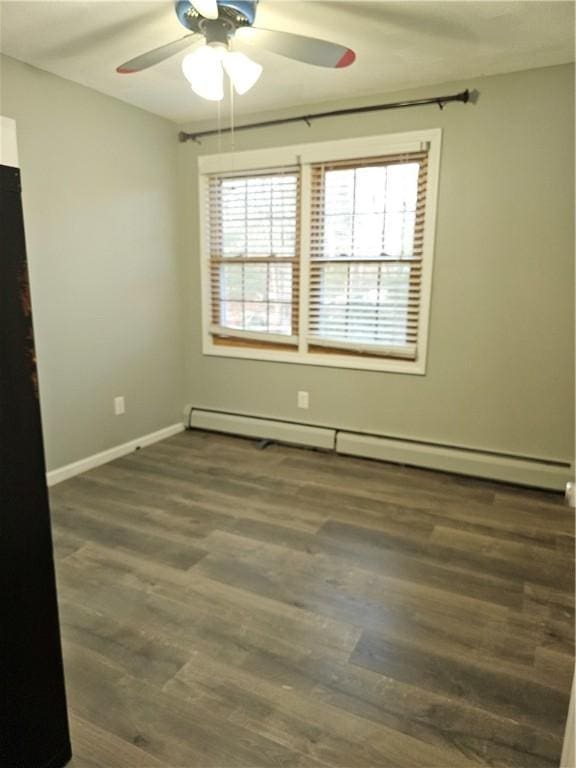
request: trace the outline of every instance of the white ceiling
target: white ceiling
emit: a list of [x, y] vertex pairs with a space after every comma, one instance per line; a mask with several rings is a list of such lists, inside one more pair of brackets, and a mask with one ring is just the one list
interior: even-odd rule
[[[322, 37], [354, 48], [358, 59], [349, 69], [331, 70], [310, 66], [250, 47], [245, 51], [264, 66], [264, 74], [250, 93], [236, 99], [235, 112], [245, 114], [372, 94], [377, 95], [409, 87], [563, 63], [574, 60], [574, 3], [555, 0], [488, 0], [373, 2], [358, 0], [261, 0], [255, 25]], [[85, 3], [74, 0], [2, 0], [1, 8], [0, 52], [180, 123], [215, 118], [216, 106], [194, 95], [181, 74], [180, 64], [185, 52], [147, 71], [127, 76], [115, 74], [115, 66], [130, 58], [186, 34], [175, 16], [171, 0], [144, 1], [94, 0]]]

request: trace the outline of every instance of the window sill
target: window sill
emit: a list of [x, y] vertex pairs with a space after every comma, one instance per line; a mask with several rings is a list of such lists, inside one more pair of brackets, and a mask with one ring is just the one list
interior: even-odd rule
[[220, 344], [216, 345], [210, 341], [205, 341], [203, 347], [203, 355], [209, 356], [280, 363], [287, 363], [323, 367], [418, 375], [426, 375], [425, 360], [414, 361], [387, 359], [379, 359], [374, 357], [364, 358], [354, 356], [331, 354], [302, 353], [297, 351], [284, 351], [253, 348], [226, 347]]

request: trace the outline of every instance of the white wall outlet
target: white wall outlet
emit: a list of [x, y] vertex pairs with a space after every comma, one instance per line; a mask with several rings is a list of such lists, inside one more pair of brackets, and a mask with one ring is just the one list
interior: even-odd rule
[[118, 416], [125, 413], [125, 400], [123, 396], [119, 396], [114, 398], [114, 414]]
[[298, 391], [297, 396], [297, 402], [298, 408], [307, 409], [309, 408], [309, 392], [305, 391]]

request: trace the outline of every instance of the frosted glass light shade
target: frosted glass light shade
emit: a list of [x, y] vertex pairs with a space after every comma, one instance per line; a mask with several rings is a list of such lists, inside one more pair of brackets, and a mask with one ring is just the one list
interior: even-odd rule
[[184, 75], [189, 82], [193, 91], [203, 98], [213, 101], [221, 101], [224, 96], [222, 59], [226, 52], [223, 48], [208, 45], [204, 45], [185, 57], [182, 62], [182, 70]]
[[262, 72], [262, 66], [252, 60], [242, 53], [228, 51], [223, 44], [213, 43], [204, 45], [185, 57], [182, 62], [182, 69], [194, 92], [203, 98], [214, 101], [221, 101], [224, 96], [224, 70], [228, 74], [237, 93], [241, 95], [247, 92], [258, 80]]
[[222, 60], [222, 64], [226, 72], [230, 78], [237, 93], [241, 95], [247, 92], [258, 80], [262, 72], [262, 66], [240, 52], [226, 52]]

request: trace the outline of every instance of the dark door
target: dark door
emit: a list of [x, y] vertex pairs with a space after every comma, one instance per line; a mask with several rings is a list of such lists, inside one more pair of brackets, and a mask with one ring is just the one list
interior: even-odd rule
[[20, 174], [18, 169], [0, 165], [0, 764], [1, 768], [58, 768], [71, 759], [57, 605], [49, 510], [44, 458], [20, 188]]

